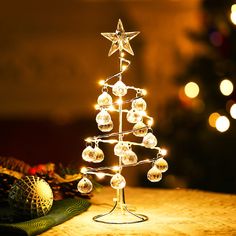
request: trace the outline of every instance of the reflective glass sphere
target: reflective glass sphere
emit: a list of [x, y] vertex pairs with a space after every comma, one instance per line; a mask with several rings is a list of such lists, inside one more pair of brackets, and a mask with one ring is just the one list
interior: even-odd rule
[[115, 145], [114, 150], [114, 152], [116, 156], [122, 156], [126, 153], [125, 152], [129, 150], [129, 147], [127, 143], [123, 142], [119, 142]]
[[96, 146], [94, 149], [95, 155], [95, 159], [92, 161], [95, 163], [99, 163], [103, 161], [104, 159], [104, 154], [102, 150], [101, 148], [100, 150], [100, 148]]
[[140, 121], [134, 125], [133, 130], [133, 134], [138, 137], [143, 137], [147, 134], [148, 130], [148, 129], [145, 124], [141, 121]]
[[101, 125], [103, 125], [107, 124], [111, 122], [111, 117], [109, 113], [104, 109], [103, 109], [97, 114], [96, 118], [96, 122]]
[[77, 188], [80, 193], [84, 193], [85, 194], [91, 192], [93, 187], [92, 183], [88, 178], [84, 177], [78, 182], [77, 187]]
[[148, 171], [147, 176], [148, 180], [152, 182], [159, 182], [162, 178], [162, 173], [155, 165]]
[[137, 110], [140, 111], [145, 111], [147, 106], [146, 103], [146, 102], [143, 98], [139, 98], [132, 101], [132, 108]]
[[155, 136], [150, 132], [146, 135], [145, 135], [142, 142], [146, 148], [152, 148], [156, 146], [157, 144], [157, 140]]
[[112, 97], [105, 91], [98, 97], [97, 102], [99, 106], [108, 106], [112, 104]]
[[160, 158], [156, 160], [155, 163], [154, 163], [157, 168], [162, 172], [166, 172], [168, 169], [168, 165], [167, 161], [163, 158]]
[[98, 129], [103, 132], [110, 132], [113, 128], [113, 124], [112, 119], [109, 123], [105, 124], [98, 124]]
[[112, 188], [117, 189], [123, 189], [126, 185], [126, 183], [125, 178], [120, 174], [118, 173], [116, 174], [111, 178], [110, 183]]
[[138, 160], [137, 155], [133, 151], [129, 149], [129, 150], [125, 152], [125, 153], [122, 157], [122, 163], [126, 165], [135, 164], [136, 164]]
[[95, 152], [94, 148], [90, 147], [92, 146], [88, 146], [83, 150], [82, 155], [82, 157], [85, 161], [90, 162], [94, 161], [95, 159]]
[[127, 88], [125, 84], [121, 81], [117, 81], [113, 86], [112, 91], [114, 95], [119, 96], [123, 96], [127, 94]]
[[137, 110], [131, 109], [133, 110], [129, 110], [126, 117], [128, 121], [128, 122], [132, 123], [136, 123], [142, 120], [142, 115]]

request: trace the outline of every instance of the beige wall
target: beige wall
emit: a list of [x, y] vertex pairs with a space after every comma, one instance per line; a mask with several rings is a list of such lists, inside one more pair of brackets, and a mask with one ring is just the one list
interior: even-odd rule
[[[177, 93], [176, 87], [173, 83], [173, 76], [186, 59], [194, 53], [195, 47], [186, 37], [185, 29], [198, 29], [199, 7], [199, 0], [192, 0], [120, 1], [107, 1], [51, 0], [33, 1], [29, 0], [17, 1], [10, 0], [1, 3], [0, 14], [0, 117], [51, 117], [57, 119], [65, 119], [76, 118], [80, 116], [91, 116], [94, 104], [99, 94], [99, 88], [96, 82], [101, 77], [108, 76], [117, 71], [117, 54], [108, 59], [107, 54], [111, 43], [100, 36], [100, 32], [114, 31], [119, 18], [121, 18], [126, 31], [138, 30], [142, 33], [130, 42], [136, 55], [132, 58], [132, 65], [125, 78], [128, 84], [145, 87], [149, 92], [147, 100], [151, 115], [162, 107], [169, 98]], [[176, 61], [177, 53], [183, 61]]]

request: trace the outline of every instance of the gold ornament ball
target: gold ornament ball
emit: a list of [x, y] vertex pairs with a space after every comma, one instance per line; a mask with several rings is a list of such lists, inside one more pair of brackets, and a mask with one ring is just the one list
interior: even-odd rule
[[53, 204], [53, 195], [52, 190], [48, 183], [44, 180], [38, 177], [32, 176], [26, 176], [15, 183], [12, 187], [9, 192], [9, 196], [8, 197], [10, 206], [14, 212], [15, 216], [22, 219], [30, 219], [46, 215], [50, 210]]

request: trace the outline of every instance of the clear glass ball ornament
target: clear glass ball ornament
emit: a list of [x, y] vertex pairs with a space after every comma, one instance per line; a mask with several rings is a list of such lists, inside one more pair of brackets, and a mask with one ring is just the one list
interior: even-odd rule
[[125, 152], [129, 150], [129, 145], [127, 143], [123, 142], [118, 142], [114, 147], [114, 152], [116, 156], [122, 156], [126, 153]]
[[111, 117], [109, 113], [104, 109], [103, 109], [97, 114], [96, 118], [96, 122], [99, 124], [104, 125], [110, 123], [111, 119]]
[[136, 99], [132, 101], [132, 108], [137, 110], [140, 111], [145, 111], [147, 106], [146, 102], [143, 98], [140, 98]]
[[112, 97], [105, 91], [98, 97], [97, 102], [99, 106], [108, 106], [112, 104]]
[[110, 132], [113, 128], [113, 124], [112, 119], [109, 123], [105, 124], [98, 124], [98, 129], [103, 132]]
[[95, 159], [92, 161], [95, 163], [99, 163], [103, 161], [104, 159], [104, 154], [102, 150], [103, 149], [100, 149], [97, 145], [94, 149], [95, 155]]
[[77, 187], [77, 188], [80, 193], [84, 193], [85, 194], [91, 192], [93, 188], [92, 182], [88, 179], [89, 178], [84, 177], [78, 182]]
[[162, 172], [166, 172], [168, 169], [168, 165], [167, 161], [163, 158], [160, 158], [156, 160], [155, 163], [154, 163], [157, 168]]
[[126, 185], [126, 183], [125, 178], [120, 174], [118, 173], [116, 174], [111, 178], [110, 183], [112, 188], [117, 189], [123, 189]]
[[82, 155], [82, 157], [85, 161], [90, 162], [94, 161], [96, 157], [95, 156], [95, 151], [93, 147], [89, 146], [88, 146], [83, 150]]
[[137, 137], [143, 137], [147, 134], [148, 130], [148, 129], [145, 124], [141, 121], [140, 121], [134, 125], [133, 130], [133, 134]]
[[146, 148], [152, 148], [156, 146], [157, 144], [157, 140], [155, 136], [150, 132], [149, 133], [145, 135], [142, 142]]
[[117, 81], [113, 86], [112, 91], [114, 95], [119, 96], [123, 96], [127, 94], [127, 86], [121, 81]]
[[142, 115], [137, 110], [133, 109], [131, 110], [129, 110], [126, 117], [128, 121], [128, 122], [132, 123], [136, 123], [142, 120]]
[[152, 182], [159, 182], [162, 178], [162, 173], [156, 166], [155, 164], [148, 172], [147, 175], [148, 180]]
[[125, 165], [136, 164], [138, 160], [136, 153], [129, 149], [129, 150], [125, 152], [125, 153], [122, 157], [122, 163]]

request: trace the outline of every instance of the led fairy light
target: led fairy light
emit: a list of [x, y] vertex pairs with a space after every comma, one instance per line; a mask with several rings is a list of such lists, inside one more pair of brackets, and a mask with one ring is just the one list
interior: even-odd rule
[[[109, 177], [111, 187], [116, 190], [115, 204], [112, 210], [106, 214], [95, 216], [93, 219], [98, 222], [119, 224], [135, 223], [147, 220], [147, 216], [130, 212], [125, 203], [124, 189], [126, 185], [125, 177], [122, 174], [122, 170], [125, 168], [146, 164], [152, 165], [147, 174], [147, 178], [152, 182], [157, 182], [161, 180], [162, 174], [168, 169], [168, 165], [164, 157], [168, 151], [157, 146], [157, 140], [152, 131], [151, 127], [153, 124], [153, 118], [147, 114], [147, 104], [144, 97], [147, 93], [146, 90], [125, 84], [123, 81], [123, 75], [129, 67], [131, 62], [124, 58], [124, 51], [134, 56], [133, 50], [130, 45], [129, 41], [139, 34], [139, 32], [125, 32], [121, 20], [119, 20], [115, 33], [101, 33], [104, 37], [110, 40], [112, 44], [108, 55], [110, 56], [117, 51], [119, 51], [119, 55], [120, 68], [119, 72], [99, 82], [102, 87], [102, 92], [98, 97], [95, 109], [99, 111], [96, 116], [96, 120], [99, 130], [106, 134], [96, 136], [85, 139], [87, 145], [81, 154], [84, 161], [95, 163], [101, 163], [104, 159], [104, 154], [102, 150], [99, 146], [100, 143], [109, 144], [113, 145], [114, 151], [114, 157], [117, 162], [117, 166], [93, 167], [84, 167], [80, 170], [84, 177], [78, 182], [78, 190], [82, 193], [89, 193], [92, 189], [92, 183], [88, 176], [93, 175], [100, 179], [105, 177]], [[146, 148], [151, 149], [157, 154], [151, 159], [139, 160], [135, 148], [137, 145]], [[119, 123], [118, 132], [109, 133], [113, 128], [113, 123], [111, 117], [110, 112], [117, 112], [119, 117]], [[140, 143], [126, 140], [126, 136], [131, 134], [142, 139]], [[131, 130], [123, 130], [123, 121], [125, 118], [131, 126]], [[132, 90], [135, 94], [134, 98], [126, 100], [125, 95]]]

